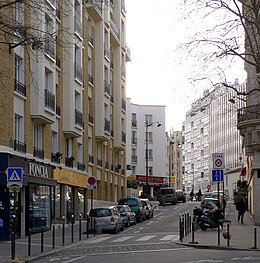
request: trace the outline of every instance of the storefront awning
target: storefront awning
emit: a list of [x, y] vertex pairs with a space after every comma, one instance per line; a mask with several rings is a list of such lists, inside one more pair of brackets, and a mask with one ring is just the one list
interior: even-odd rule
[[38, 184], [42, 185], [55, 186], [57, 185], [57, 181], [49, 178], [45, 178], [33, 176], [27, 175], [23, 175], [23, 185], [28, 185], [28, 183]]

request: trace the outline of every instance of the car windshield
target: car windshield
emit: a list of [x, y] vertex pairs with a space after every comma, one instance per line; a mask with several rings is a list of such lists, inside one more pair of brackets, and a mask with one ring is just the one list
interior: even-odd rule
[[125, 212], [125, 208], [123, 207], [118, 207], [118, 209], [120, 213], [124, 213]]
[[98, 208], [96, 209], [92, 209], [90, 212], [90, 217], [104, 217], [111, 216], [111, 211], [110, 209]]
[[138, 204], [137, 200], [133, 199], [123, 199], [119, 201], [119, 204], [124, 204], [130, 206], [128, 207], [138, 206]]
[[176, 191], [176, 195], [179, 195], [177, 196], [183, 195], [183, 192], [181, 191]]

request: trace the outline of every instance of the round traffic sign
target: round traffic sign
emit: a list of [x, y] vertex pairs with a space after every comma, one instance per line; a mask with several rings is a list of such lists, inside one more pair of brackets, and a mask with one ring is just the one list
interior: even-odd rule
[[221, 167], [222, 165], [222, 160], [218, 159], [216, 159], [215, 163], [216, 167]]
[[88, 179], [88, 184], [91, 185], [95, 185], [96, 181], [96, 178], [94, 176], [90, 176]]
[[211, 185], [207, 185], [207, 189], [210, 190], [211, 189]]

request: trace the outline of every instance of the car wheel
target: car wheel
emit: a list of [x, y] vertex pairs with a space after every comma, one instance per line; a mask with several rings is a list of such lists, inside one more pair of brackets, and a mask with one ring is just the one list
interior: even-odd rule
[[117, 234], [118, 232], [118, 228], [116, 224], [115, 227], [113, 231], [114, 234]]
[[200, 227], [202, 231], [206, 231], [207, 230], [207, 226], [203, 223], [202, 224], [201, 222]]

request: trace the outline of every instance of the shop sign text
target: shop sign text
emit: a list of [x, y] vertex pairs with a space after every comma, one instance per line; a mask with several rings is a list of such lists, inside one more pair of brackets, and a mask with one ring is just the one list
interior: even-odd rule
[[48, 172], [48, 167], [40, 164], [34, 163], [29, 163], [29, 174], [33, 175], [34, 176], [44, 177], [48, 178], [49, 177]]

